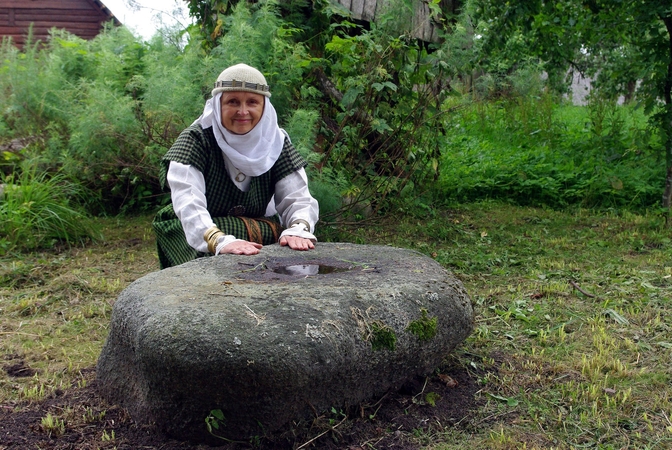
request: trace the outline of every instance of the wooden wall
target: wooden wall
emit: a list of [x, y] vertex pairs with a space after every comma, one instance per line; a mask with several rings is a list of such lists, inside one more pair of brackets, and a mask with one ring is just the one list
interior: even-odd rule
[[4, 38], [6, 36], [11, 37], [14, 44], [20, 47], [24, 44], [31, 22], [33, 26], [33, 42], [38, 40], [46, 41], [48, 37], [48, 31], [54, 27], [66, 30], [84, 39], [90, 39], [96, 36], [102, 28], [102, 24], [110, 20], [119, 23], [109, 10], [98, 0], [0, 0], [0, 36]]
[[[409, 10], [409, 17], [412, 27], [412, 33], [414, 37], [427, 42], [435, 42], [439, 40], [438, 31], [438, 26], [431, 17], [429, 8], [427, 5], [427, 0], [413, 0], [414, 8], [412, 15]], [[380, 14], [385, 5], [385, 0], [334, 0], [352, 12], [352, 17], [358, 20], [372, 21]], [[452, 13], [456, 13], [458, 4], [457, 0], [441, 0], [439, 4], [442, 11], [448, 11]]]

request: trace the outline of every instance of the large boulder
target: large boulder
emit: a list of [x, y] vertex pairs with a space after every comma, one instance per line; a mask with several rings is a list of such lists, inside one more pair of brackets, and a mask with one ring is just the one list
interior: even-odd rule
[[137, 421], [155, 423], [172, 437], [207, 442], [206, 418], [213, 411], [225, 416], [217, 433], [231, 439], [243, 439], [278, 429], [291, 421], [302, 419], [334, 407], [343, 409], [397, 388], [413, 377], [430, 373], [473, 330], [472, 304], [461, 283], [435, 261], [415, 251], [389, 247], [320, 242], [313, 251], [299, 252], [275, 245], [264, 247], [259, 255], [203, 258], [147, 275], [128, 286], [115, 302], [109, 335], [97, 365], [98, 386], [105, 398], [126, 408]]

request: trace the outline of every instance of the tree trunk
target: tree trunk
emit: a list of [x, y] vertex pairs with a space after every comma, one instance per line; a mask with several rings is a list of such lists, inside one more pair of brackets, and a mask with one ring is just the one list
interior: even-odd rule
[[[662, 204], [663, 208], [668, 209], [668, 217], [669, 215], [670, 207], [672, 203], [672, 165], [668, 165], [664, 194], [663, 193]], [[670, 225], [672, 226], [672, 222]]]
[[672, 220], [670, 220], [672, 215], [672, 115], [672, 16], [662, 18], [668, 32], [668, 38], [669, 57], [667, 75], [664, 86], [665, 116], [662, 123], [662, 136], [664, 140], [667, 170], [666, 175], [665, 189], [663, 194], [662, 203], [663, 208], [667, 209], [667, 225], [672, 227]]

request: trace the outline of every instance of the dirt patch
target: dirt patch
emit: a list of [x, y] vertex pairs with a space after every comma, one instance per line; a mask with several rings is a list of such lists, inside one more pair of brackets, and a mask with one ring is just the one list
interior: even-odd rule
[[[442, 369], [441, 373], [425, 378], [412, 380], [398, 392], [391, 392], [380, 398], [347, 411], [333, 410], [308, 422], [295, 423], [272, 435], [262, 436], [250, 443], [226, 443], [213, 447], [191, 444], [168, 438], [160, 434], [155, 426], [136, 424], [123, 409], [109, 404], [97, 394], [93, 369], [84, 372], [84, 377], [79, 384], [84, 387], [55, 392], [52, 396], [40, 402], [8, 405], [0, 405], [0, 450], [36, 448], [66, 450], [111, 449], [159, 449], [163, 450], [212, 449], [236, 450], [253, 447], [263, 449], [292, 449], [305, 448], [331, 450], [342, 449], [387, 449], [408, 450], [421, 448], [422, 442], [418, 436], [444, 430], [448, 427], [463, 427], [470, 423], [470, 417], [478, 406], [474, 396], [478, 388], [476, 381], [464, 368], [455, 366]], [[43, 420], [50, 415], [53, 421]]]
[[3, 366], [3, 370], [11, 377], [15, 378], [22, 377], [31, 377], [37, 373], [37, 371], [26, 364], [25, 361], [19, 361], [19, 362]]

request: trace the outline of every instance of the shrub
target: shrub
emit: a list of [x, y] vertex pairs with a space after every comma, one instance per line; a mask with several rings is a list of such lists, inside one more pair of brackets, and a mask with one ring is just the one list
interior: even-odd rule
[[29, 250], [54, 246], [58, 241], [70, 244], [80, 243], [86, 240], [99, 237], [99, 233], [78, 204], [85, 193], [80, 186], [67, 180], [61, 173], [51, 176], [44, 172], [37, 172], [32, 168], [27, 168], [19, 173], [2, 177], [2, 193], [0, 197], [0, 253], [3, 254], [11, 250]]

